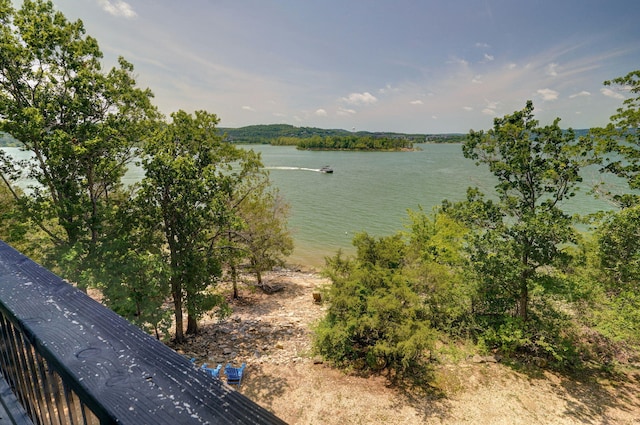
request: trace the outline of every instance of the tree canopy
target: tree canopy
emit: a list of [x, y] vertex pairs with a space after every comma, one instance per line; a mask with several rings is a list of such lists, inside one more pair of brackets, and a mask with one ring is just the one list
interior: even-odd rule
[[470, 190], [468, 200], [459, 207], [457, 216], [464, 221], [481, 229], [474, 241], [473, 261], [480, 276], [488, 287], [501, 287], [506, 289], [506, 304], [499, 309], [508, 308], [525, 323], [529, 316], [529, 294], [532, 287], [544, 279], [544, 267], [555, 265], [565, 257], [561, 246], [575, 240], [571, 217], [561, 210], [560, 202], [574, 195], [577, 185], [582, 179], [579, 172], [583, 163], [581, 149], [572, 131], [561, 131], [558, 118], [552, 125], [540, 127], [533, 115], [533, 104], [529, 100], [524, 109], [494, 120], [493, 130], [479, 132], [471, 131], [463, 147], [463, 155], [486, 165], [499, 181], [495, 187], [498, 202], [486, 200], [480, 192]]
[[188, 333], [197, 333], [197, 322], [204, 312], [209, 310], [221, 301], [207, 290], [222, 273], [223, 253], [217, 242], [223, 238], [228, 227], [242, 226], [241, 222], [233, 210], [229, 209], [227, 201], [248, 176], [260, 172], [260, 162], [253, 152], [242, 150], [222, 141], [216, 130], [218, 117], [204, 111], [196, 111], [194, 115], [179, 111], [171, 115], [173, 121], [165, 126], [144, 146], [142, 163], [146, 173], [137, 192], [137, 198], [143, 209], [163, 236], [163, 241], [169, 248], [170, 280], [176, 320], [176, 339], [182, 342], [182, 312], [184, 307], [188, 314]]
[[149, 120], [158, 115], [151, 103], [151, 91], [136, 88], [132, 65], [120, 57], [118, 66], [105, 73], [101, 68], [102, 54], [95, 39], [86, 35], [82, 21], [70, 22], [56, 9], [51, 1], [24, 1], [21, 10], [14, 11], [9, 0], [1, 0], [0, 5], [0, 104], [0, 128], [21, 142], [24, 149], [33, 153], [30, 160], [19, 162], [6, 155], [0, 156], [1, 174], [6, 184], [11, 186], [23, 169], [36, 183], [21, 195], [14, 191], [15, 196], [20, 198], [24, 216], [41, 228], [65, 256], [71, 256], [74, 262], [81, 264], [93, 250], [101, 237], [115, 195], [121, 187], [120, 180], [126, 169], [126, 163], [131, 157], [131, 147], [145, 136]]
[[610, 121], [608, 125], [602, 128], [592, 128], [589, 135], [595, 144], [594, 149], [602, 166], [602, 171], [608, 172], [618, 176], [625, 180], [629, 188], [635, 192], [616, 193], [612, 194], [617, 203], [623, 206], [633, 205], [639, 203], [640, 197], [637, 191], [640, 187], [640, 69], [629, 73], [625, 76], [606, 81], [604, 84], [618, 89], [632, 95], [624, 100], [621, 106], [614, 115], [610, 117]]

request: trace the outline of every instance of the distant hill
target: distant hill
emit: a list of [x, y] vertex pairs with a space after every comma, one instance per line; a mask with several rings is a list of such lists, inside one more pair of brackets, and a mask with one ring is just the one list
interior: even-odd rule
[[286, 124], [271, 124], [269, 125], [254, 125], [237, 128], [220, 128], [221, 133], [226, 134], [226, 140], [236, 143], [254, 143], [267, 144], [279, 138], [310, 138], [316, 136], [323, 137], [352, 135], [397, 139], [405, 139], [417, 143], [428, 141], [436, 141], [442, 142], [447, 141], [451, 137], [456, 137], [458, 142], [463, 135], [439, 135], [417, 134], [386, 132], [371, 132], [363, 131], [353, 132], [342, 129], [324, 129], [312, 127], [298, 127]]
[[[237, 128], [219, 128], [220, 133], [225, 135], [226, 140], [236, 143], [257, 144], [268, 144], [272, 141], [281, 138], [299, 138], [304, 139], [316, 136], [323, 137], [353, 135], [364, 137], [373, 137], [408, 140], [415, 143], [429, 142], [434, 143], [461, 143], [466, 138], [466, 134], [460, 133], [426, 134], [419, 134], [384, 132], [372, 132], [362, 131], [354, 132], [342, 129], [324, 129], [312, 127], [298, 127], [286, 124], [271, 124], [267, 125], [254, 125]], [[0, 132], [0, 147], [15, 147], [22, 146], [20, 142], [7, 133]], [[589, 129], [574, 129], [577, 137], [585, 135]]]

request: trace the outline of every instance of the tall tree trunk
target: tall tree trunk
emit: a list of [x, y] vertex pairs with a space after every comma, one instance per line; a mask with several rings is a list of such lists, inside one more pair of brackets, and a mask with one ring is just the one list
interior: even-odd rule
[[186, 298], [187, 325], [186, 335], [196, 335], [198, 332], [198, 323], [195, 312], [196, 311], [195, 306], [196, 295], [189, 288], [188, 284], [185, 292]]
[[238, 298], [237, 277], [237, 270], [234, 262], [232, 262], [230, 268], [231, 266], [231, 272], [233, 288], [233, 299], [237, 299]]
[[183, 330], [183, 323], [182, 300], [182, 292], [180, 283], [176, 277], [172, 277], [171, 279], [172, 295], [174, 304], [175, 326], [175, 341], [178, 343], [183, 343], [185, 340]]
[[531, 240], [527, 239], [525, 242], [525, 248], [521, 260], [523, 267], [523, 269], [520, 274], [519, 290], [519, 294], [517, 302], [517, 314], [524, 324], [528, 319], [528, 303], [529, 299], [528, 292], [528, 284], [529, 278], [533, 275], [534, 271], [529, 264], [529, 255], [530, 249], [533, 244]]
[[198, 323], [197, 321], [192, 315], [188, 314], [187, 319], [187, 328], [186, 333], [190, 335], [194, 335], [198, 333]]
[[518, 315], [523, 322], [526, 322], [528, 318], [528, 289], [526, 281], [522, 283], [522, 284], [518, 301], [517, 309], [518, 311]]
[[[531, 274], [531, 271], [527, 269], [521, 273], [520, 282], [519, 294], [517, 302], [517, 314], [520, 319], [525, 323], [528, 319], [528, 303], [529, 299], [528, 292], [528, 281]], [[528, 257], [525, 257], [524, 261], [528, 261]]]

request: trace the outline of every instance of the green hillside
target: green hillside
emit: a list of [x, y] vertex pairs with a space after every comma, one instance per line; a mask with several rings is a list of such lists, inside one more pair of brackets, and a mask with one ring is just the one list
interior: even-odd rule
[[302, 139], [311, 138], [317, 136], [324, 138], [325, 137], [355, 135], [362, 137], [381, 137], [395, 139], [404, 139], [418, 143], [427, 140], [427, 134], [413, 134], [386, 132], [369, 132], [363, 131], [353, 132], [341, 129], [324, 129], [312, 127], [298, 127], [286, 124], [272, 124], [268, 125], [254, 125], [237, 128], [220, 128], [220, 131], [226, 135], [226, 140], [236, 143], [257, 143], [268, 144], [272, 141], [281, 138], [298, 138]]

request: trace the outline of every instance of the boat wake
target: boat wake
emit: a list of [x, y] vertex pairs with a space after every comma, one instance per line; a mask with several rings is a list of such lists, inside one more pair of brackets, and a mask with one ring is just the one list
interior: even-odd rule
[[270, 170], [291, 170], [306, 171], [319, 172], [323, 172], [322, 169], [317, 169], [301, 167], [292, 167], [280, 166], [276, 166], [274, 167], [265, 167], [265, 169]]

